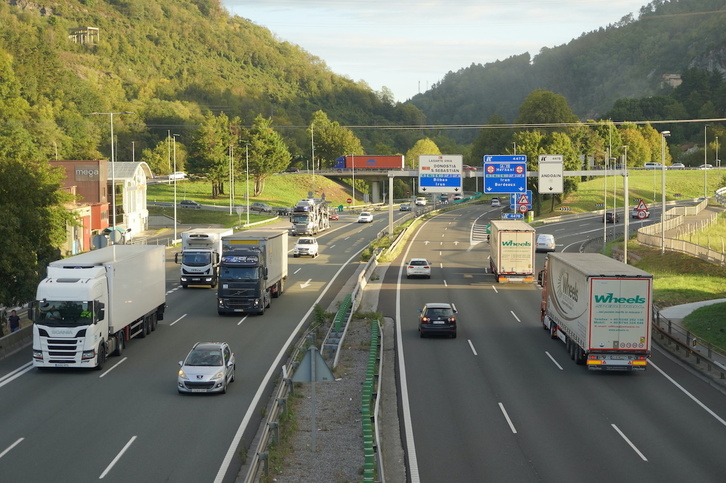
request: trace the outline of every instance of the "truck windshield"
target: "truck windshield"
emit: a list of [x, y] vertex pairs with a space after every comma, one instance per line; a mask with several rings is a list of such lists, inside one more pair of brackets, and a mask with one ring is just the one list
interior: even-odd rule
[[89, 302], [63, 301], [40, 301], [38, 304], [38, 309], [36, 313], [34, 323], [52, 327], [72, 327], [90, 325], [93, 320], [91, 308]]
[[293, 222], [296, 223], [307, 223], [308, 219], [308, 216], [306, 215], [293, 215]]
[[200, 267], [209, 265], [211, 262], [211, 253], [209, 252], [204, 253], [194, 252], [182, 252], [182, 264], [188, 266]]
[[258, 274], [258, 267], [222, 267], [220, 274], [220, 278], [227, 281], [231, 280], [236, 281], [255, 281], [259, 279]]

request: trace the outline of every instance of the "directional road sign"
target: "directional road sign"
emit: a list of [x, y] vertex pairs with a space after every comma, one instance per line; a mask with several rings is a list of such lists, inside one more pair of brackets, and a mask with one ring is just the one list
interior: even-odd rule
[[451, 192], [462, 193], [462, 169], [463, 155], [419, 155], [419, 192], [426, 193], [447, 193]]
[[524, 193], [527, 189], [527, 167], [526, 169], [527, 157], [524, 155], [486, 155], [484, 158], [484, 193]]
[[547, 193], [558, 194], [563, 193], [563, 155], [540, 155], [538, 159], [539, 161], [538, 169], [539, 177], [539, 183], [538, 185], [540, 193]]
[[525, 214], [521, 213], [502, 213], [502, 219], [523, 219]]

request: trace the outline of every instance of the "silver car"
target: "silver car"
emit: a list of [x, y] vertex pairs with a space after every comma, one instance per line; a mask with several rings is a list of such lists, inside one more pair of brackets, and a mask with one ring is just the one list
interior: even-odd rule
[[228, 384], [235, 380], [235, 358], [228, 344], [224, 342], [197, 342], [184, 360], [179, 362], [180, 368], [178, 375], [178, 393], [226, 393]]

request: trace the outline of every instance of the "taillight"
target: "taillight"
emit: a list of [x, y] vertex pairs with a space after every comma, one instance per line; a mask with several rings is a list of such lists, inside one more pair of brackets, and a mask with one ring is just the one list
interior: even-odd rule
[[427, 317], [422, 317], [421, 321], [424, 322], [428, 322], [431, 320]]
[[431, 268], [429, 266], [424, 266], [423, 268], [427, 269]]
[[456, 322], [456, 318], [455, 317], [451, 317], [450, 319], [449, 317], [449, 322], [454, 323]]

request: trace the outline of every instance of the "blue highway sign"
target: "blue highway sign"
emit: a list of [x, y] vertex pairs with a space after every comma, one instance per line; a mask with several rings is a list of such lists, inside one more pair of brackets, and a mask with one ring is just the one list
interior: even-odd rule
[[526, 168], [527, 159], [525, 155], [486, 155], [484, 158], [484, 193], [525, 193], [527, 190], [527, 166]]

